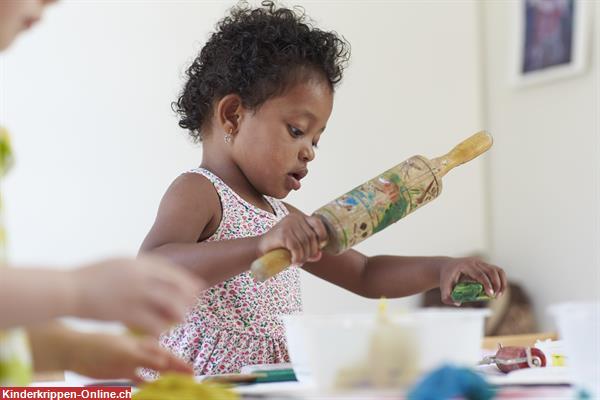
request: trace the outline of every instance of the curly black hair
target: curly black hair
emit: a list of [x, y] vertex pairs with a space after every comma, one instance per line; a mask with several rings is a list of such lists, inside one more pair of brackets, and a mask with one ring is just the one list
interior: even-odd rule
[[214, 103], [226, 95], [234, 93], [239, 95], [244, 106], [250, 109], [256, 109], [271, 97], [281, 94], [298, 79], [298, 73], [320, 74], [332, 89], [339, 83], [350, 56], [349, 43], [335, 32], [325, 32], [314, 27], [302, 9], [298, 7], [291, 9], [276, 6], [273, 1], [262, 1], [262, 7], [252, 8], [244, 1], [232, 8], [230, 14], [218, 23], [214, 32], [186, 72], [187, 81], [177, 102], [173, 102], [173, 108], [180, 116], [179, 126], [188, 130], [193, 140], [197, 142], [202, 140], [202, 128], [212, 115]]

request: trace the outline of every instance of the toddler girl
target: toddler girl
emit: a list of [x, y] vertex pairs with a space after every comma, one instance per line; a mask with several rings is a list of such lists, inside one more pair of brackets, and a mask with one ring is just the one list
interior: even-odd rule
[[263, 2], [263, 7], [238, 6], [221, 22], [187, 72], [187, 83], [175, 107], [181, 116], [180, 126], [189, 130], [191, 137], [203, 143], [201, 166], [179, 176], [168, 189], [161, 202], [156, 220], [141, 247], [141, 252], [159, 254], [200, 275], [212, 287], [203, 292], [185, 322], [162, 336], [162, 344], [192, 364], [197, 375], [238, 372], [243, 365], [289, 361], [280, 315], [301, 312], [299, 267], [292, 267], [263, 283], [256, 282], [247, 270], [256, 257], [276, 248], [287, 248], [292, 253], [292, 262], [309, 272], [357, 294], [369, 298], [406, 296], [441, 286], [443, 299], [448, 302], [451, 288], [463, 274], [482, 283], [489, 294], [500, 294], [505, 286], [504, 272], [499, 268], [470, 258], [380, 256], [368, 257], [354, 250], [336, 256], [320, 253], [319, 243], [326, 239], [326, 230], [318, 218], [307, 216], [282, 200], [293, 190], [299, 190], [332, 111], [334, 92], [349, 56], [348, 44], [335, 33], [319, 30], [297, 9], [278, 8], [272, 2]]

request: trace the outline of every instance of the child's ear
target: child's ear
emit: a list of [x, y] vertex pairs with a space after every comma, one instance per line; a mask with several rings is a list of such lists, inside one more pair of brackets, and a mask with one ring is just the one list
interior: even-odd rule
[[219, 101], [216, 108], [217, 120], [223, 131], [228, 134], [234, 134], [238, 131], [244, 109], [240, 95], [234, 94], [228, 94]]

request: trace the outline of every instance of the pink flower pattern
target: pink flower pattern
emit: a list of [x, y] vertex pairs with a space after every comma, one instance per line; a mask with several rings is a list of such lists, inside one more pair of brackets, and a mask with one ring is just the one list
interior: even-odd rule
[[[206, 290], [199, 296], [197, 304], [190, 310], [184, 322], [163, 335], [160, 340], [162, 345], [178, 356], [192, 364], [196, 375], [207, 375], [239, 372], [244, 365], [289, 362], [283, 326], [280, 315], [300, 313], [302, 308], [298, 267], [292, 267], [263, 283], [255, 281], [248, 271]], [[289, 212], [280, 200], [265, 196], [276, 214], [270, 213], [248, 203], [216, 176], [206, 169], [198, 168], [188, 172], [201, 174], [212, 182], [220, 198], [222, 206], [222, 220], [215, 233], [205, 241], [209, 242], [257, 236], [268, 231]]]

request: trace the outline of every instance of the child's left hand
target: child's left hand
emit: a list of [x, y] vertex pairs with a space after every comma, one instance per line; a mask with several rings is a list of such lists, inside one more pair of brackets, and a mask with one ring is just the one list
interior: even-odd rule
[[486, 293], [493, 298], [502, 295], [508, 284], [505, 273], [501, 268], [484, 262], [476, 258], [469, 257], [467, 258], [449, 258], [447, 262], [442, 265], [440, 269], [440, 288], [443, 302], [452, 305], [461, 305], [454, 302], [451, 297], [451, 293], [454, 287], [460, 280], [463, 275], [482, 284]]
[[80, 374], [99, 379], [128, 379], [138, 383], [143, 382], [137, 373], [138, 368], [148, 368], [160, 372], [173, 372], [189, 374], [193, 373], [191, 366], [160, 346], [157, 340], [151, 337], [137, 337], [122, 335], [74, 333], [72, 343], [72, 354], [68, 358], [69, 364], [67, 368]]

